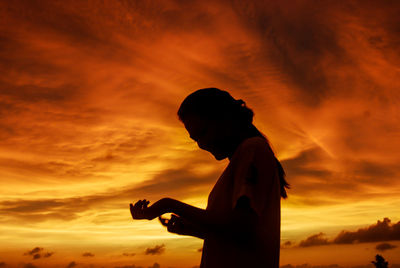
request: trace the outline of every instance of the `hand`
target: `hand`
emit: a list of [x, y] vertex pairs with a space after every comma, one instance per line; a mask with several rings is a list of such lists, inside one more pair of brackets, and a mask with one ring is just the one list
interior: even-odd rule
[[151, 219], [149, 214], [148, 211], [148, 204], [151, 202], [144, 199], [145, 200], [139, 200], [139, 201], [135, 203], [135, 205], [130, 204], [130, 211], [133, 219]]
[[173, 214], [172, 214], [170, 219], [163, 218], [160, 216], [158, 217], [162, 225], [166, 226], [168, 231], [169, 232], [178, 234], [183, 235], [188, 235], [189, 233], [189, 229], [190, 222], [177, 215]]

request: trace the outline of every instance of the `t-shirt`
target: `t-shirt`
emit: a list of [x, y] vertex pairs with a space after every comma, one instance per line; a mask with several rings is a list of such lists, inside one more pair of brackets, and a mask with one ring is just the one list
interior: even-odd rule
[[223, 213], [234, 209], [239, 198], [244, 195], [249, 198], [251, 206], [257, 214], [258, 218], [255, 232], [257, 237], [252, 241], [250, 245], [244, 246], [230, 242], [225, 238], [216, 234], [207, 236], [204, 240], [200, 268], [220, 268], [224, 267], [231, 268], [257, 267], [274, 268], [279, 268], [280, 238], [280, 223], [281, 219], [280, 210], [280, 182], [276, 160], [267, 140], [261, 137], [252, 137], [244, 140], [236, 149], [231, 158], [229, 163], [216, 183], [209, 195], [208, 202], [206, 210], [210, 210]]

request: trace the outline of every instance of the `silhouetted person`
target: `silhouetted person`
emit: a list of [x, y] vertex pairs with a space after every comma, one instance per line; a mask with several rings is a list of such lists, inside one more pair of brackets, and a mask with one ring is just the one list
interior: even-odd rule
[[[206, 88], [195, 91], [185, 98], [178, 111], [179, 118], [183, 123], [191, 138], [197, 143], [200, 148], [209, 152], [218, 160], [229, 158], [229, 163], [209, 194], [207, 208], [203, 209], [192, 206], [170, 198], [163, 198], [148, 207], [149, 201], [140, 199], [135, 205], [130, 204], [131, 212], [133, 219], [152, 219], [159, 217], [161, 223], [166, 226], [168, 231], [177, 234], [194, 236], [204, 240], [201, 262], [200, 268], [247, 267], [279, 268], [280, 232], [280, 199], [287, 197], [285, 187], [288, 188], [284, 171], [280, 163], [276, 158], [266, 138], [253, 124], [253, 111], [246, 106], [244, 101], [234, 99], [228, 92], [213, 88]], [[160, 217], [163, 213], [174, 213], [169, 221]]]
[[385, 260], [382, 255], [377, 254], [375, 257], [376, 261], [374, 261], [370, 262], [374, 264], [376, 268], [387, 268], [388, 266], [388, 262], [386, 261]]

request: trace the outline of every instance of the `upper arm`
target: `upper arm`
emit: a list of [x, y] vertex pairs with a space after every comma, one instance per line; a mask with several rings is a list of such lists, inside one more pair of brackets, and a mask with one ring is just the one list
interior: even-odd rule
[[235, 207], [233, 211], [232, 222], [231, 221], [232, 232], [234, 237], [237, 242], [244, 243], [248, 242], [255, 238], [255, 233], [258, 217], [256, 212], [251, 206], [250, 200], [247, 196], [243, 195], [238, 199]]
[[[242, 207], [250, 206], [255, 213], [259, 216], [263, 213], [265, 206], [271, 191], [275, 190], [273, 186], [276, 179], [276, 165], [272, 151], [267, 150], [263, 147], [258, 146], [258, 144], [252, 144], [252, 146], [248, 146], [235, 161], [233, 178], [234, 182], [232, 200], [232, 208]], [[240, 200], [243, 196], [247, 198]], [[242, 203], [238, 204], [239, 200]]]

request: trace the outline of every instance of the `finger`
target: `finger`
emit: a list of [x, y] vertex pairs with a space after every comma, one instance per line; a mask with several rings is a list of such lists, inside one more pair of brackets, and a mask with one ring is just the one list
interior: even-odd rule
[[135, 219], [134, 216], [134, 208], [132, 204], [130, 204], [130, 210], [132, 218]]
[[145, 198], [144, 200], [142, 200], [141, 206], [142, 208], [146, 208], [148, 204], [148, 202]]
[[134, 206], [135, 207], [140, 207], [141, 206], [141, 202], [143, 201], [140, 200], [136, 202]]
[[178, 218], [177, 216], [172, 214], [171, 217], [171, 218], [168, 222], [167, 230], [170, 232], [176, 232], [178, 224], [177, 223]]
[[168, 226], [168, 221], [169, 223], [168, 219], [164, 218], [163, 219], [160, 215], [158, 218], [162, 225], [164, 226]]

